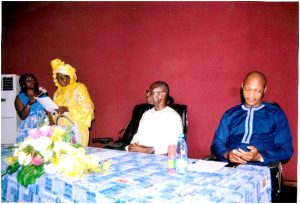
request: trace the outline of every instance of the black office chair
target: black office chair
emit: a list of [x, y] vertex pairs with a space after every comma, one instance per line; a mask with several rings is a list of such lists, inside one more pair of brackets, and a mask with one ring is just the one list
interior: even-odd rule
[[[114, 142], [112, 137], [93, 138], [92, 141], [94, 143], [102, 143], [104, 148], [112, 149], [125, 150], [125, 147], [130, 144], [131, 141], [133, 137], [137, 131], [138, 130], [139, 122], [144, 112], [154, 107], [154, 106], [149, 104], [143, 103], [144, 104], [139, 104], [134, 107], [132, 114], [131, 120], [128, 124], [127, 127], [119, 131], [119, 139], [115, 141]], [[168, 106], [172, 108], [181, 116], [183, 125], [183, 132], [186, 138], [186, 135], [188, 126], [187, 107], [186, 105], [180, 104], [169, 104]]]

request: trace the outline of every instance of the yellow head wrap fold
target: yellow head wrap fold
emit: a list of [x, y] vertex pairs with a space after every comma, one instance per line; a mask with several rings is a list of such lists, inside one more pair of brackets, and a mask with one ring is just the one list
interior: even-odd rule
[[74, 69], [71, 65], [65, 63], [59, 59], [55, 59], [51, 61], [51, 64], [53, 72], [53, 77], [55, 85], [59, 88], [63, 88], [58, 82], [56, 76], [57, 73], [59, 73], [67, 75], [70, 77], [70, 84], [72, 84], [76, 82], [77, 80], [76, 71], [75, 67]]

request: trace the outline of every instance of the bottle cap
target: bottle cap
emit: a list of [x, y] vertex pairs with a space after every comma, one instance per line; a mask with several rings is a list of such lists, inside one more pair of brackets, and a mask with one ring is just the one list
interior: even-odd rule
[[182, 132], [180, 135], [179, 133], [179, 138], [184, 138], [184, 134]]

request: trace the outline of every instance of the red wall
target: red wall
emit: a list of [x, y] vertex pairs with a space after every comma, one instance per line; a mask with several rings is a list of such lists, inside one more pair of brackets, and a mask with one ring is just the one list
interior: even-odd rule
[[298, 86], [298, 3], [246, 2], [33, 2], [2, 2], [2, 73], [15, 73], [32, 72], [36, 74], [42, 86], [47, 88], [51, 96], [55, 90], [51, 72], [50, 61], [55, 58], [60, 58], [76, 68], [79, 80], [87, 85], [91, 96], [96, 106], [95, 120], [92, 126], [91, 137], [104, 136], [117, 136], [117, 132], [128, 122], [134, 105], [145, 101], [145, 91], [153, 80], [164, 80], [169, 83], [172, 95], [177, 103], [188, 104], [189, 117], [188, 142], [190, 157], [199, 158], [209, 153], [209, 149], [215, 130], [224, 111], [240, 102], [239, 88], [245, 74], [252, 70], [259, 70], [265, 73], [268, 79], [267, 100], [278, 101], [288, 116], [293, 135], [295, 152], [288, 164], [284, 165], [284, 173], [285, 179], [297, 181], [297, 146], [298, 104], [297, 100]]

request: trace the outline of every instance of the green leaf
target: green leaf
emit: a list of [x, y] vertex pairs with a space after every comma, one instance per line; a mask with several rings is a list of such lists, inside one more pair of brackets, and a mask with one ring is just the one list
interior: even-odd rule
[[7, 147], [9, 149], [13, 152], [16, 148], [20, 148], [19, 147], [14, 145], [11, 145]]
[[20, 166], [19, 162], [18, 161], [8, 166], [8, 173], [11, 174], [15, 173], [18, 169]]
[[30, 145], [27, 145], [23, 150], [25, 153], [30, 154], [34, 152], [34, 148]]
[[79, 143], [76, 143], [72, 145], [74, 147], [78, 149], [79, 148], [83, 146]]
[[74, 134], [72, 128], [71, 127], [67, 129], [63, 135], [62, 138], [64, 142], [70, 143], [71, 139]]
[[20, 166], [18, 161], [8, 166], [5, 170], [1, 172], [1, 177], [7, 174], [7, 173], [12, 174], [16, 172]]
[[17, 181], [22, 185], [26, 187], [31, 184], [35, 183], [36, 179], [37, 179], [42, 176], [45, 172], [44, 170], [44, 166], [42, 165], [38, 166], [32, 165], [28, 165], [30, 166], [22, 166], [21, 170], [18, 172], [17, 177]]

